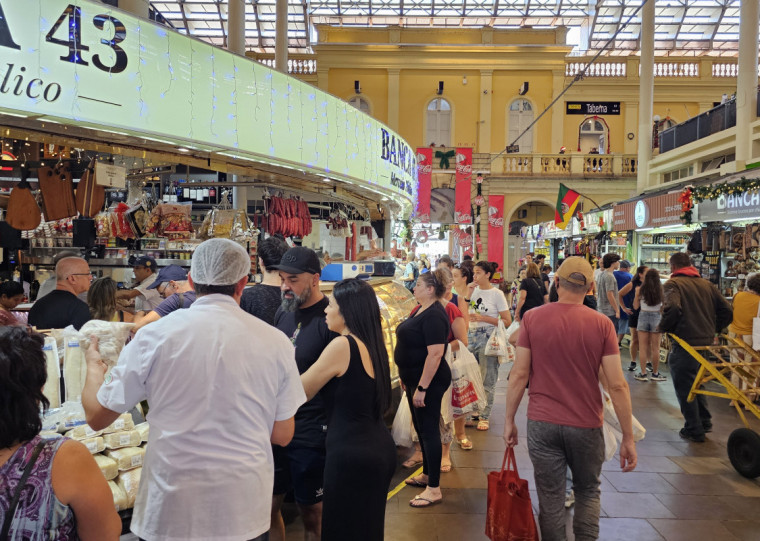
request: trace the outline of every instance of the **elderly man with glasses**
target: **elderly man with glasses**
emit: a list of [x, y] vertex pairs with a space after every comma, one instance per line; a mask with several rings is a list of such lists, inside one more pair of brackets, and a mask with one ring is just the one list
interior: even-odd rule
[[195, 292], [190, 284], [186, 270], [177, 265], [170, 265], [161, 269], [152, 284], [148, 286], [148, 290], [155, 290], [164, 300], [155, 308], [147, 312], [136, 313], [134, 332], [150, 323], [154, 322], [176, 310], [190, 307], [196, 299]]
[[56, 266], [56, 289], [37, 301], [30, 311], [28, 320], [29, 324], [41, 329], [62, 328], [72, 325], [77, 329], [91, 319], [88, 305], [76, 296], [88, 290], [93, 277], [88, 264], [84, 259], [77, 257], [68, 257], [60, 260]]

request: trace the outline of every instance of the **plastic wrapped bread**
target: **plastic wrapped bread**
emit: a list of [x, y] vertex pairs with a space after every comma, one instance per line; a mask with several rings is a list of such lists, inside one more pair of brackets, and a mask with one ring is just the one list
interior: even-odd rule
[[106, 451], [106, 455], [116, 461], [120, 472], [130, 470], [142, 466], [146, 449], [139, 447], [127, 447], [125, 448]]
[[104, 435], [103, 438], [107, 449], [118, 449], [128, 447], [136, 447], [140, 445], [142, 441], [142, 438], [140, 432], [136, 430], [130, 430], [128, 431], [122, 431]]
[[76, 427], [66, 432], [64, 435], [66, 437], [78, 440], [83, 440], [93, 438], [102, 435], [103, 431], [102, 430], [98, 431], [93, 430], [90, 426], [85, 424]]
[[103, 438], [99, 436], [86, 439], [80, 442], [85, 445], [91, 454], [96, 454], [101, 452], [105, 450], [105, 444]]
[[104, 476], [106, 480], [110, 481], [116, 478], [119, 474], [118, 465], [115, 460], [111, 458], [101, 454], [97, 454], [93, 456], [93, 457]]
[[81, 347], [78, 339], [72, 336], [64, 336], [65, 342], [63, 371], [65, 384], [66, 398], [67, 401], [73, 401], [80, 400], [82, 391], [86, 377], [86, 364], [84, 356], [84, 351]]
[[61, 374], [60, 365], [56, 340], [52, 337], [46, 337], [44, 342], [43, 351], [45, 355], [47, 371], [47, 379], [43, 389], [43, 393], [50, 403], [50, 408], [57, 408], [61, 406], [60, 387], [60, 378]]
[[124, 413], [119, 416], [114, 422], [103, 430], [103, 434], [108, 434], [116, 432], [126, 431], [133, 430], [135, 426], [132, 417], [130, 413]]
[[117, 482], [118, 486], [123, 490], [126, 495], [128, 509], [134, 507], [134, 505], [138, 490], [142, 471], [142, 466], [133, 470], [121, 472], [118, 477]]
[[127, 497], [124, 491], [115, 481], [109, 480], [108, 485], [112, 492], [115, 509], [119, 512], [128, 508], [128, 502]]
[[86, 351], [90, 345], [90, 336], [95, 335], [98, 339], [98, 349], [102, 359], [110, 369], [116, 365], [121, 351], [124, 347], [130, 332], [134, 325], [133, 323], [115, 322], [110, 322], [99, 320], [90, 320], [81, 327], [79, 332], [83, 335], [80, 341], [83, 351]]
[[139, 424], [135, 426], [135, 430], [136, 430], [140, 433], [142, 442], [146, 442], [148, 441], [149, 433], [149, 423], [145, 422]]

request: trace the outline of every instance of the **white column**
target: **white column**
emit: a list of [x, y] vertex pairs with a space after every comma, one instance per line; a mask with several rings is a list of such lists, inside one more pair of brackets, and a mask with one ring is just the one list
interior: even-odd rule
[[238, 54], [245, 55], [245, 4], [244, 0], [228, 0], [228, 22], [227, 49]]
[[756, 120], [757, 116], [758, 40], [758, 0], [745, 0], [741, 2], [739, 47], [738, 70], [736, 98], [736, 150], [735, 159], [737, 170], [744, 170], [746, 164], [751, 157], [751, 141], [750, 124]]
[[277, 0], [276, 5], [276, 31], [275, 54], [275, 66], [277, 70], [283, 73], [288, 73], [288, 0]]
[[637, 137], [638, 147], [637, 192], [641, 192], [649, 186], [649, 162], [652, 152], [653, 93], [654, 73], [654, 34], [655, 0], [647, 0], [642, 10], [642, 19], [640, 35], [640, 77], [639, 100], [638, 131]]
[[390, 128], [397, 132], [399, 131], [399, 115], [400, 93], [400, 69], [388, 69], [388, 114], [387, 123]]
[[119, 8], [132, 14], [148, 19], [149, 17], [149, 4], [147, 0], [119, 0], [118, 5]]

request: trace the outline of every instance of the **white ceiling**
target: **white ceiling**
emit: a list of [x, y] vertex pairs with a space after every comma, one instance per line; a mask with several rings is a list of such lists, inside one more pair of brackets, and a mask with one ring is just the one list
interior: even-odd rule
[[[288, 31], [290, 52], [309, 52], [316, 39], [315, 24], [325, 24], [349, 26], [470, 27], [518, 28], [529, 26], [539, 28], [570, 27], [569, 40], [577, 45], [575, 54], [593, 53], [601, 48], [641, 5], [640, 0], [325, 0], [289, 0]], [[738, 47], [740, 0], [656, 0], [655, 45], [657, 55], [692, 56], [704, 55], [736, 56]], [[153, 8], [173, 27], [216, 45], [224, 46], [227, 29], [227, 0], [165, 0], [151, 2]], [[275, 40], [275, 0], [246, 0], [246, 45], [249, 50], [273, 53]], [[640, 20], [640, 11], [619, 35], [605, 54], [616, 55], [637, 54]]]

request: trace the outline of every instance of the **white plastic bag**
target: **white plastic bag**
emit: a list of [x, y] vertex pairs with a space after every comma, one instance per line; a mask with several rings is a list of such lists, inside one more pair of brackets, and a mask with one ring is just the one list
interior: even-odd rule
[[515, 331], [516, 331], [520, 328], [520, 324], [517, 320], [513, 320], [509, 327], [506, 328], [506, 339], [509, 340], [509, 339]]
[[405, 392], [404, 392], [392, 425], [391, 434], [397, 446], [408, 447], [412, 447], [412, 419], [407, 397]]
[[[604, 406], [604, 417], [605, 425], [609, 425], [609, 427], [614, 433], [617, 440], [622, 442], [622, 428], [609, 396], [606, 392], [602, 391]], [[634, 441], [637, 442], [645, 438], [646, 430], [636, 418], [632, 416], [633, 433]]]
[[755, 351], [760, 350], [760, 305], [758, 305], [758, 311], [757, 316], [753, 318], [752, 323], [752, 347]]
[[603, 425], [603, 429], [605, 446], [605, 461], [608, 461], [612, 459], [617, 451], [618, 445], [618, 441], [616, 435], [614, 431], [606, 421], [605, 421]]
[[456, 354], [452, 354], [451, 366], [452, 378], [452, 392], [451, 403], [454, 417], [459, 417], [485, 408], [487, 400], [477, 359], [467, 348], [463, 343], [459, 342], [459, 349]]
[[504, 325], [503, 320], [499, 317], [497, 325], [489, 338], [484, 351], [485, 355], [490, 356], [508, 357], [509, 353], [508, 348], [508, 342], [506, 333], [506, 329]]

